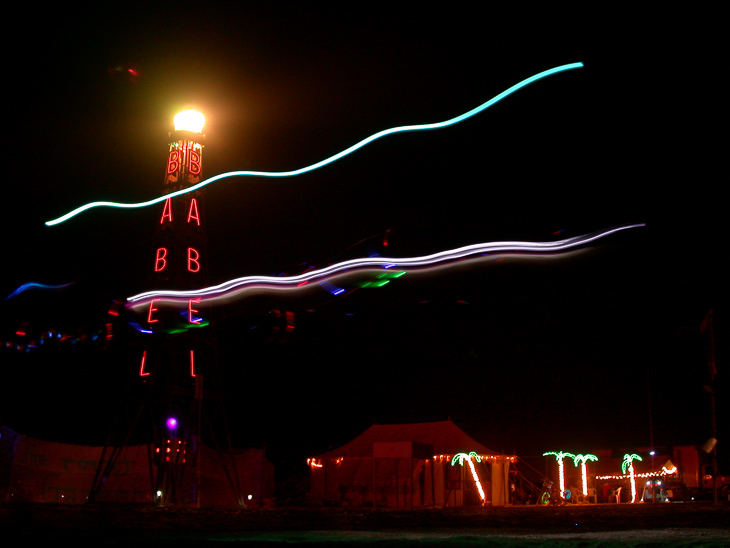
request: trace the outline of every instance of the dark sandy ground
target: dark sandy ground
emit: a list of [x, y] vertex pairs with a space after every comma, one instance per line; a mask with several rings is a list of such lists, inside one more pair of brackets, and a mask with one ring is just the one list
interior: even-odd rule
[[279, 508], [262, 510], [169, 508], [101, 504], [90, 506], [35, 504], [8, 504], [0, 506], [1, 538], [30, 542], [36, 541], [90, 545], [197, 546], [225, 543], [271, 546], [302, 544], [308, 547], [369, 546], [376, 548], [422, 546], [704, 546], [730, 546], [730, 503], [702, 503], [574, 505], [559, 507], [516, 507], [406, 510], [324, 508]]

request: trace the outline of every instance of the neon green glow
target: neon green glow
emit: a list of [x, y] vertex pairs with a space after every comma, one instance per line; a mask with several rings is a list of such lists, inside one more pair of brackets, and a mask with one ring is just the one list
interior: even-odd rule
[[575, 467], [579, 466], [579, 464], [583, 464], [587, 462], [588, 461], [597, 461], [598, 457], [592, 454], [587, 454], [585, 455], [579, 454], [573, 456]]
[[578, 62], [555, 67], [532, 76], [514, 85], [483, 104], [457, 117], [441, 122], [436, 123], [396, 127], [379, 132], [340, 152], [322, 161], [294, 171], [278, 172], [236, 171], [217, 175], [190, 187], [143, 202], [135, 203], [122, 203], [101, 201], [89, 203], [53, 220], [45, 222], [45, 226], [52, 226], [62, 223], [79, 214], [89, 209], [98, 207], [135, 208], [146, 207], [183, 194], [197, 190], [207, 185], [224, 178], [238, 176], [273, 177], [291, 177], [315, 170], [344, 157], [364, 146], [382, 137], [392, 134], [401, 132], [437, 129], [449, 126], [467, 119], [481, 112], [523, 87], [548, 76], [564, 71], [583, 67], [583, 63]]
[[450, 464], [454, 467], [457, 463], [462, 466], [464, 465], [464, 461], [468, 461], [473, 457], [477, 462], [481, 462], [481, 457], [475, 452], [473, 451], [469, 453], [458, 453], [453, 456]]
[[624, 459], [622, 463], [622, 472], [625, 474], [627, 470], [627, 467], [631, 466], [633, 460], [636, 460], [640, 461], [644, 460], [638, 455], [634, 454], [625, 454]]
[[378, 276], [376, 279], [366, 282], [361, 283], [360, 286], [361, 288], [372, 287], [381, 287], [389, 283], [390, 279], [396, 279], [407, 273], [404, 271], [386, 271]]

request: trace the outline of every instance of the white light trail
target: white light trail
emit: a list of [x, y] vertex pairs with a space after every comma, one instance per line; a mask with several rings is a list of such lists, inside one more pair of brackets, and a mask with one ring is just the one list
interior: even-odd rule
[[143, 292], [128, 298], [129, 303], [159, 299], [170, 301], [185, 300], [193, 298], [204, 298], [208, 302], [217, 298], [223, 298], [232, 292], [252, 287], [285, 290], [296, 289], [310, 282], [320, 282], [330, 279], [336, 275], [361, 270], [380, 268], [414, 268], [438, 265], [472, 256], [505, 252], [524, 252], [538, 254], [551, 254], [567, 251], [592, 242], [623, 230], [646, 226], [643, 224], [630, 224], [553, 242], [531, 242], [509, 241], [476, 244], [422, 256], [402, 258], [368, 257], [345, 261], [319, 269], [292, 276], [247, 276], [233, 279], [217, 285], [195, 290], [156, 290]]

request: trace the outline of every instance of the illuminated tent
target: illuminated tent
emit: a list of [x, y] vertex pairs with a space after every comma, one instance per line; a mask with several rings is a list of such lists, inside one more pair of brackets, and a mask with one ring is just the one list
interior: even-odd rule
[[482, 501], [475, 481], [467, 466], [451, 465], [454, 455], [476, 453], [480, 458], [475, 468], [485, 495], [485, 505], [503, 505], [509, 503], [508, 477], [510, 464], [516, 458], [496, 453], [474, 440], [449, 420], [445, 421], [407, 424], [373, 425], [356, 438], [339, 448], [308, 459], [311, 476], [310, 499], [315, 503], [360, 506], [403, 507], [432, 507], [480, 505]]
[[[21, 435], [6, 427], [0, 427], [0, 500], [6, 502], [44, 502], [78, 504], [86, 502], [102, 455], [102, 447], [56, 443]], [[219, 453], [203, 445], [200, 453], [200, 506], [237, 506], [235, 483], [246, 505], [251, 508], [263, 505], [266, 499], [272, 497], [274, 488], [273, 465], [265, 458], [263, 450], [256, 449], [236, 450]], [[150, 460], [147, 445], [125, 447], [115, 463], [113, 470], [96, 497], [99, 502], [153, 503]], [[181, 488], [189, 505], [195, 503], [192, 472], [183, 478]]]

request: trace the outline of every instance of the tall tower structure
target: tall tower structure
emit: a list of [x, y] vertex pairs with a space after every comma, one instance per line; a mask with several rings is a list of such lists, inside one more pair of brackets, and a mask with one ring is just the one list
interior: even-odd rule
[[[214, 343], [210, 329], [206, 329], [210, 320], [199, 297], [172, 304], [151, 298], [143, 313], [131, 321], [141, 334], [140, 343], [133, 352], [137, 374], [137, 395], [135, 417], [122, 427], [126, 432], [123, 443], [117, 438], [105, 471], [98, 470], [90, 501], [103, 484], [104, 476], [109, 474], [120, 445], [125, 445], [133, 432], [144, 432], [141, 438], [144, 443], [151, 443], [150, 465], [155, 501], [159, 505], [198, 504], [200, 495], [201, 429], [204, 396], [218, 388]], [[183, 110], [174, 119], [175, 130], [169, 134], [168, 153], [164, 182], [165, 193], [170, 195], [160, 206], [146, 268], [146, 289], [170, 288], [180, 290], [199, 288], [207, 284], [207, 241], [202, 191], [197, 190], [174, 195], [179, 191], [189, 189], [201, 181], [204, 140], [202, 130], [205, 120], [202, 114], [193, 110]], [[240, 493], [236, 492], [236, 499], [242, 504]]]
[[[156, 307], [154, 299], [150, 301], [144, 331], [151, 335], [140, 356], [140, 382], [145, 384], [147, 403], [150, 407], [154, 436], [153, 461], [156, 468], [154, 491], [158, 504], [194, 503], [199, 496], [197, 481], [185, 481], [196, 477], [195, 468], [200, 465], [198, 447], [201, 442], [201, 420], [203, 392], [203, 355], [210, 353], [204, 337], [196, 332], [205, 324], [198, 306], [200, 299], [191, 299], [186, 310], [163, 310]], [[206, 282], [205, 254], [206, 241], [204, 220], [202, 216], [202, 193], [196, 191], [165, 199], [161, 208], [154, 239], [154, 258], [149, 267], [149, 285], [188, 290]], [[174, 122], [175, 131], [170, 134], [164, 188], [168, 195], [200, 183], [202, 172], [204, 115], [196, 111], [184, 110], [176, 115]], [[192, 485], [192, 492], [186, 490], [185, 485]]]

